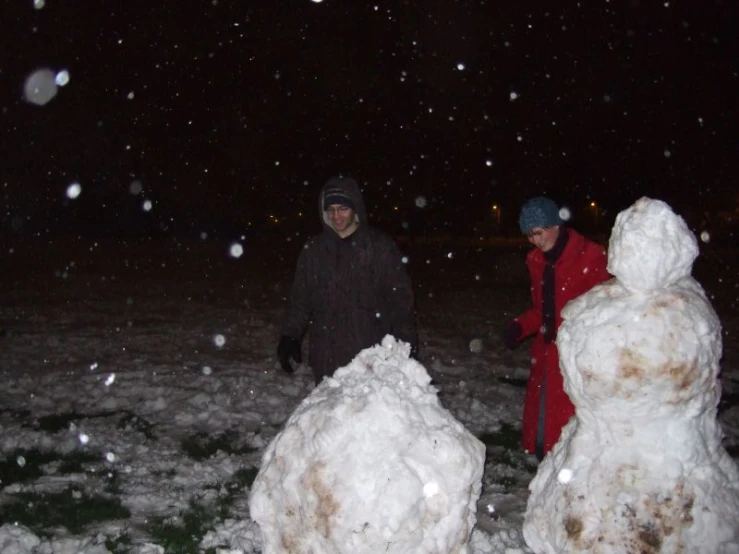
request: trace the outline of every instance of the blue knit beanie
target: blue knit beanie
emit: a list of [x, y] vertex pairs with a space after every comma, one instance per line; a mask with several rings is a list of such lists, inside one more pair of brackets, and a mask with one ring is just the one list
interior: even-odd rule
[[536, 197], [529, 200], [522, 206], [519, 217], [519, 224], [522, 234], [528, 234], [533, 228], [546, 228], [565, 224], [559, 214], [559, 209], [555, 202], [548, 198], [544, 197]]

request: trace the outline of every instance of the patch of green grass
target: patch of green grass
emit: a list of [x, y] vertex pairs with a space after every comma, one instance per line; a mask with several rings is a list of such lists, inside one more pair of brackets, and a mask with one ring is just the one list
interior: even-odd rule
[[500, 446], [509, 449], [519, 449], [521, 438], [521, 430], [516, 428], [512, 425], [507, 423], [502, 423], [500, 431], [493, 433], [484, 433], [478, 437], [480, 441], [487, 445], [494, 446]]
[[36, 428], [48, 433], [53, 434], [65, 429], [69, 428], [70, 424], [86, 419], [93, 419], [114, 417], [120, 415], [121, 417], [118, 423], [118, 428], [125, 430], [132, 429], [142, 433], [148, 439], [156, 439], [155, 435], [153, 431], [153, 425], [142, 417], [125, 410], [94, 412], [85, 414], [74, 412], [68, 412], [56, 414], [52, 414], [38, 418], [36, 422]]
[[154, 432], [154, 426], [147, 420], [137, 415], [130, 412], [125, 412], [118, 423], [118, 428], [124, 430], [133, 429], [143, 434], [148, 440], [155, 440], [156, 436]]
[[113, 554], [127, 554], [131, 553], [132, 543], [131, 537], [127, 533], [123, 533], [115, 537], [107, 537], [105, 541], [105, 546], [107, 550]]
[[228, 516], [230, 509], [233, 504], [236, 497], [246, 489], [251, 487], [258, 473], [258, 468], [241, 468], [234, 473], [231, 479], [224, 486], [226, 493], [218, 498], [217, 504], [218, 516], [221, 521], [225, 520]]
[[66, 413], [52, 414], [38, 418], [37, 423], [37, 427], [38, 429], [48, 433], [53, 434], [65, 429], [69, 428], [70, 423], [89, 417], [101, 417], [97, 414], [85, 415], [74, 412], [64, 412]]
[[236, 471], [227, 485], [227, 488], [234, 486], [241, 488], [239, 489], [247, 488], [251, 488], [252, 485], [258, 474], [259, 469], [254, 467], [242, 468]]
[[24, 482], [39, 478], [45, 474], [42, 466], [55, 462], [61, 462], [58, 469], [58, 473], [62, 474], [85, 473], [84, 464], [102, 461], [102, 456], [96, 453], [77, 450], [64, 454], [54, 451], [43, 451], [36, 449], [17, 449], [6, 455], [6, 460], [0, 461], [0, 484], [6, 486], [18, 482]]
[[506, 377], [505, 376], [501, 377], [498, 377], [498, 381], [502, 383], [508, 384], [518, 388], [525, 388], [527, 385], [527, 379]]
[[192, 436], [182, 439], [181, 446], [184, 452], [191, 458], [197, 461], [202, 461], [213, 456], [219, 451], [229, 454], [247, 454], [257, 450], [249, 445], [236, 446], [237, 434], [232, 431], [226, 431], [211, 437], [206, 433], [198, 433]]
[[162, 547], [167, 554], [198, 554], [198, 546], [215, 519], [214, 514], [205, 506], [192, 500], [187, 509], [175, 518], [155, 518], [148, 527], [149, 534], [153, 542]]
[[[153, 542], [163, 547], [167, 554], [196, 554], [200, 552], [199, 545], [206, 533], [218, 523], [223, 521], [228, 517], [230, 509], [238, 495], [252, 484], [258, 473], [258, 468], [241, 468], [233, 474], [232, 478], [222, 486], [215, 484], [208, 488], [215, 490], [225, 490], [225, 494], [220, 495], [213, 505], [207, 505], [195, 500], [191, 500], [187, 509], [183, 511], [175, 518], [157, 518], [149, 525], [149, 534]], [[207, 549], [206, 554], [215, 553], [216, 549]]]
[[735, 406], [739, 405], [739, 393], [728, 393], [725, 391], [723, 391], [718, 407], [718, 414], [722, 414], [726, 410]]
[[58, 470], [61, 474], [84, 473], [85, 471], [83, 465], [87, 463], [99, 462], [102, 460], [102, 456], [98, 453], [94, 453], [76, 450], [64, 455], [59, 454], [59, 458], [62, 462]]
[[52, 493], [37, 493], [25, 492], [13, 495], [14, 501], [4, 505], [0, 518], [0, 524], [18, 522], [26, 526], [37, 534], [49, 533], [54, 527], [63, 526], [72, 534], [80, 534], [88, 524], [104, 521], [129, 518], [131, 514], [128, 509], [123, 506], [118, 498], [110, 498], [97, 495], [91, 496], [75, 488], [69, 488], [60, 492]]
[[172, 478], [176, 476], [177, 472], [176, 468], [168, 468], [170, 469], [162, 470], [156, 469], [152, 471], [152, 474], [157, 477], [166, 478]]
[[43, 465], [60, 459], [60, 454], [53, 452], [45, 452], [35, 449], [29, 450], [17, 449], [6, 455], [6, 459], [0, 462], [0, 486], [5, 487], [18, 482], [23, 482], [37, 478], [45, 474], [41, 468]]
[[103, 490], [105, 493], [113, 495], [119, 495], [123, 493], [121, 486], [120, 473], [116, 470], [108, 470], [105, 475], [105, 482]]
[[[521, 431], [510, 424], [504, 422], [497, 433], [485, 433], [478, 437], [487, 447], [486, 464], [496, 464], [513, 468], [517, 473], [522, 472], [529, 474], [535, 473], [539, 463], [532, 463], [532, 458], [524, 452], [520, 445]], [[494, 481], [504, 486], [507, 490], [516, 486], [521, 475], [517, 477], [502, 477]]]
[[508, 491], [516, 487], [518, 481], [515, 477], [511, 476], [505, 476], [498, 479], [494, 479], [494, 481], [504, 487], [505, 490]]
[[24, 409], [18, 410], [14, 409], [0, 408], [0, 416], [8, 414], [12, 419], [19, 420], [27, 420], [30, 416], [30, 411]]

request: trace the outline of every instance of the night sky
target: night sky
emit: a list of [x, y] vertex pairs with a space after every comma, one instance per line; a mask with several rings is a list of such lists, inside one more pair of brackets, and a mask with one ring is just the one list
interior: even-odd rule
[[[739, 75], [738, 4], [735, 0], [695, 2], [597, 1], [588, 2], [392, 1], [369, 3], [347, 0], [235, 1], [49, 0], [38, 10], [31, 0], [14, 0], [3, 5], [0, 63], [3, 233], [114, 232], [167, 228], [176, 233], [234, 233], [246, 228], [260, 229], [276, 216], [286, 228], [318, 228], [316, 196], [321, 183], [337, 173], [351, 174], [364, 184], [371, 220], [393, 232], [408, 223], [417, 232], [449, 231], [463, 235], [489, 231], [492, 203], [500, 205], [503, 223], [513, 231], [519, 205], [530, 195], [547, 194], [573, 208], [575, 228], [594, 222], [589, 203], [596, 201], [602, 223], [643, 195], [664, 199], [685, 215], [737, 205]], [[43, 68], [69, 71], [70, 80], [47, 105], [37, 106], [23, 100], [23, 81], [33, 70]], [[77, 180], [83, 193], [72, 201], [64, 193]], [[141, 181], [143, 192], [131, 195], [131, 182]], [[150, 213], [140, 208], [146, 198], [154, 203]]]

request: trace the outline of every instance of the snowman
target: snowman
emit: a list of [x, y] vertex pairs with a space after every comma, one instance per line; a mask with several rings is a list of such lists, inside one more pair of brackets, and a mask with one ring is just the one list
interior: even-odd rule
[[701, 286], [690, 275], [698, 250], [697, 241], [684, 222], [665, 202], [643, 198], [618, 215], [609, 243], [608, 271], [615, 277], [566, 305], [557, 341], [566, 390], [577, 410], [531, 483], [523, 531], [527, 544], [536, 554], [567, 553], [611, 554], [670, 553], [718, 554], [739, 553], [739, 469], [722, 446], [722, 432], [716, 418], [721, 389], [718, 377], [722, 348], [720, 323]]

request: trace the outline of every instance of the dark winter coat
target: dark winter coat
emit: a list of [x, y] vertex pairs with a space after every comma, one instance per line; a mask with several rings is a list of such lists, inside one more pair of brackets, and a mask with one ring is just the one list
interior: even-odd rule
[[[594, 286], [611, 278], [607, 271], [606, 253], [602, 247], [587, 239], [573, 230], [568, 229], [569, 238], [561, 254], [554, 264], [554, 312], [555, 328], [548, 343], [545, 339], [546, 330], [543, 325], [543, 286], [546, 262], [544, 253], [537, 247], [528, 253], [526, 261], [530, 275], [532, 307], [514, 320], [522, 327], [521, 338], [536, 334], [532, 347], [531, 370], [526, 390], [523, 415], [522, 447], [529, 452], [534, 453], [541, 418], [543, 426], [543, 454], [547, 453], [559, 439], [563, 427], [574, 413], [574, 407], [564, 389], [557, 348], [553, 339], [561, 323], [561, 311], [569, 301], [588, 291]], [[542, 404], [544, 412], [540, 414]]]
[[308, 362], [313, 371], [317, 384], [325, 375], [332, 375], [336, 369], [349, 363], [361, 350], [379, 343], [385, 335], [390, 334], [415, 346], [416, 336], [412, 288], [398, 248], [390, 236], [368, 225], [365, 206], [358, 184], [350, 179], [342, 179], [342, 185], [353, 202], [360, 226], [352, 235], [343, 239], [330, 227], [323, 210], [323, 188], [319, 197], [319, 214], [324, 227], [322, 233], [307, 242], [299, 256], [287, 314], [281, 332], [300, 341], [308, 330]]

